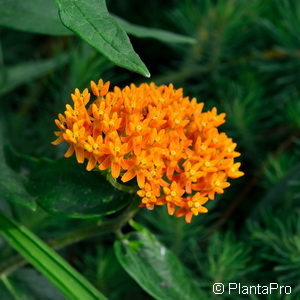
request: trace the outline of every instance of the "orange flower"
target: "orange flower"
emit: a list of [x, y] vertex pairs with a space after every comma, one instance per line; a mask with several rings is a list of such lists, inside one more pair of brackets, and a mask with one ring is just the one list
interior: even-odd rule
[[121, 169], [121, 165], [124, 157], [128, 152], [128, 144], [122, 144], [119, 136], [117, 132], [115, 131], [111, 133], [110, 134], [110, 135], [106, 137], [105, 141], [106, 141], [105, 145], [103, 147], [103, 153], [107, 154], [106, 158], [104, 160], [99, 166], [99, 170], [104, 170], [111, 166], [111, 171], [112, 177], [116, 178], [119, 177]]
[[186, 192], [190, 194], [192, 192], [192, 188], [191, 187], [193, 182], [197, 182], [198, 179], [204, 175], [204, 172], [201, 171], [200, 168], [202, 165], [201, 161], [192, 165], [191, 161], [187, 160], [184, 164], [184, 172], [181, 173], [182, 176], [181, 177], [184, 184], [185, 184], [185, 188]]
[[65, 157], [70, 157], [73, 153], [75, 151], [77, 161], [80, 163], [84, 163], [84, 153], [83, 144], [85, 137], [85, 127], [79, 126], [81, 125], [77, 122], [73, 124], [72, 130], [68, 129], [67, 128], [64, 134], [62, 135], [64, 139], [65, 140], [71, 144], [68, 151], [65, 153]]
[[209, 199], [214, 199], [215, 193], [221, 194], [224, 193], [224, 189], [230, 186], [230, 183], [226, 182], [227, 177], [225, 172], [218, 172], [212, 174], [209, 180], [209, 184], [210, 186], [208, 190], [208, 195]]
[[144, 188], [143, 189], [138, 191], [137, 193], [141, 198], [142, 196], [142, 205], [147, 207], [150, 210], [154, 209], [154, 205], [156, 205], [157, 199], [158, 194], [157, 194], [153, 191], [152, 186], [148, 183], [146, 183]]
[[153, 146], [155, 146], [161, 148], [165, 148], [169, 141], [169, 137], [166, 133], [165, 129], [162, 129], [158, 131], [157, 128], [153, 127], [155, 128], [151, 128], [151, 132], [149, 136], [149, 143]]
[[205, 204], [208, 200], [208, 198], [204, 196], [202, 196], [199, 192], [194, 195], [195, 196], [189, 197], [187, 197], [187, 206], [183, 208], [181, 208], [177, 211], [176, 216], [179, 217], [183, 215], [185, 215], [185, 219], [187, 223], [190, 223], [193, 216], [193, 215], [197, 216], [200, 213], [206, 213], [209, 211], [203, 206], [201, 205]]
[[239, 166], [240, 168], [241, 163], [236, 163], [232, 165], [226, 169], [228, 177], [233, 178], [237, 178], [243, 176], [244, 174], [243, 172], [239, 171]]
[[104, 153], [99, 149], [103, 149], [103, 139], [102, 135], [99, 135], [95, 141], [92, 136], [88, 136], [87, 139], [87, 143], [86, 141], [84, 148], [92, 155], [90, 155], [88, 164], [86, 168], [88, 171], [92, 170], [101, 159], [102, 156], [103, 158]]
[[92, 111], [92, 113], [93, 117], [97, 120], [103, 120], [104, 118], [104, 116], [108, 116], [109, 115], [111, 110], [111, 106], [106, 104], [106, 102], [104, 101], [102, 101], [97, 103], [93, 103], [91, 107]]
[[185, 192], [185, 190], [180, 187], [177, 183], [176, 181], [173, 181], [171, 185], [168, 187], [164, 187], [163, 189], [165, 196], [166, 201], [169, 214], [172, 215], [174, 214], [176, 204], [177, 205], [181, 205], [178, 203], [181, 203], [182, 196]]
[[109, 89], [110, 82], [106, 82], [105, 85], [102, 79], [100, 79], [97, 84], [93, 81], [91, 81], [91, 89], [94, 95], [100, 97], [98, 96], [102, 96], [106, 95]]
[[121, 181], [126, 182], [130, 180], [135, 177], [137, 177], [137, 182], [139, 187], [143, 189], [145, 182], [145, 178], [146, 170], [150, 168], [153, 164], [151, 159], [149, 155], [146, 151], [142, 151], [139, 156], [135, 156], [133, 160], [125, 160], [123, 163], [123, 168], [127, 170], [125, 174], [123, 175]]
[[222, 194], [229, 185], [228, 178], [237, 178], [245, 174], [239, 170], [241, 164], [234, 161], [241, 154], [235, 150], [237, 145], [225, 133], [219, 132], [218, 127], [224, 123], [225, 113], [218, 114], [216, 108], [206, 112], [202, 112], [204, 104], [198, 103], [195, 98], [183, 97], [183, 89], [175, 89], [172, 84], [168, 85], [157, 86], [153, 83], [148, 84], [144, 83], [139, 86], [132, 84], [122, 89], [114, 87], [113, 91], [109, 91], [110, 83], [101, 79], [96, 83], [91, 81], [91, 88], [94, 99], [89, 103], [91, 95], [87, 88], [81, 93], [77, 88], [71, 95], [73, 106], [67, 104], [64, 114], [59, 114], [55, 122], [58, 129], [54, 133], [57, 138], [51, 144], [58, 145], [65, 140], [70, 146], [64, 156], [69, 157], [75, 153], [78, 163], [88, 162], [86, 168], [89, 171], [96, 168], [102, 170], [110, 169], [112, 177], [116, 178], [120, 176], [123, 182], [135, 180], [140, 189], [137, 193], [141, 198], [141, 205], [151, 210], [157, 205], [166, 205], [170, 215], [185, 216], [186, 222], [191, 222], [192, 217], [208, 211], [203, 205], [210, 199], [214, 199], [216, 194]]

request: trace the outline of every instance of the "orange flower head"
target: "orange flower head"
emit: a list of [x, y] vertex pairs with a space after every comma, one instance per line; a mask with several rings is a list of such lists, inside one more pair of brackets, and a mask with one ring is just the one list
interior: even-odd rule
[[104, 170], [108, 169], [114, 178], [120, 178], [124, 183], [135, 179], [140, 189], [137, 193], [141, 198], [141, 206], [152, 210], [158, 205], [166, 205], [169, 213], [178, 217], [184, 216], [187, 223], [191, 222], [192, 217], [207, 212], [207, 208], [203, 206], [208, 200], [214, 199], [216, 194], [222, 194], [229, 185], [228, 178], [238, 178], [245, 174], [239, 170], [241, 164], [234, 159], [241, 154], [235, 150], [237, 145], [226, 134], [219, 131], [218, 127], [225, 122], [225, 113], [218, 114], [216, 108], [206, 112], [202, 112], [204, 104], [198, 103], [195, 98], [183, 97], [183, 89], [175, 89], [173, 84], [158, 86], [153, 83], [136, 86], [132, 84], [122, 89], [115, 87], [113, 91], [109, 91], [110, 83], [100, 79], [97, 83], [91, 82], [91, 94], [86, 88], [82, 93], [77, 89], [70, 95], [74, 105], [67, 104], [64, 114], [59, 114], [55, 122], [58, 129], [55, 133], [56, 139], [52, 144], [57, 145], [64, 141], [70, 145], [64, 157], [69, 157], [75, 153], [78, 162], [83, 164], [86, 159], [88, 171], [95, 169]]

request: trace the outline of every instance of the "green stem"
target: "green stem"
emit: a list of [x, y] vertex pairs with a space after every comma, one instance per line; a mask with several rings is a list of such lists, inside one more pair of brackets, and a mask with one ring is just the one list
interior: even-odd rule
[[108, 173], [106, 178], [111, 184], [113, 186], [117, 189], [121, 191], [126, 192], [132, 194], [136, 193], [137, 189], [137, 187], [135, 186], [127, 186], [117, 182], [111, 175], [112, 174]]
[[[100, 235], [107, 233], [114, 233], [119, 234], [121, 229], [136, 213], [138, 209], [138, 205], [136, 201], [133, 201], [124, 212], [117, 217], [111, 220], [96, 224], [83, 228], [81, 228], [69, 234], [64, 237], [55, 239], [48, 243], [53, 249], [58, 250], [70, 245], [81, 241], [87, 239]], [[5, 263], [0, 265], [0, 277], [1, 279], [12, 273], [27, 263], [21, 256], [17, 255], [7, 259]]]

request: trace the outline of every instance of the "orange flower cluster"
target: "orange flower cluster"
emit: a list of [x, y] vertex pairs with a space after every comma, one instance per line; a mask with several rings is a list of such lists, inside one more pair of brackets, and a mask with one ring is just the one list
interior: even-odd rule
[[57, 139], [53, 142], [54, 146], [66, 140], [70, 145], [64, 157], [70, 157], [74, 152], [79, 163], [88, 161], [86, 169], [90, 171], [95, 168], [102, 170], [110, 169], [112, 177], [116, 178], [121, 177], [121, 182], [127, 182], [135, 178], [140, 189], [137, 193], [141, 198], [141, 205], [149, 209], [153, 209], [155, 205], [166, 205], [170, 215], [185, 216], [186, 222], [191, 222], [192, 216], [207, 212], [207, 208], [203, 206], [209, 199], [214, 199], [216, 193], [221, 194], [229, 185], [227, 178], [236, 178], [242, 176], [243, 172], [239, 171], [240, 163], [235, 163], [233, 159], [241, 154], [235, 151], [236, 145], [225, 133], [220, 133], [217, 127], [224, 123], [224, 113], [218, 115], [216, 108], [206, 112], [202, 112], [204, 103], [197, 103], [196, 98], [183, 97], [183, 89], [174, 89], [173, 85], [157, 86], [153, 83], [136, 86], [132, 84], [122, 89], [115, 87], [113, 91], [109, 91], [110, 83], [100, 80], [97, 84], [92, 81], [91, 86], [92, 93], [95, 97], [92, 103], [88, 104], [91, 96], [87, 88], [81, 93], [77, 88], [71, 96], [74, 106], [67, 104], [64, 114], [59, 114], [55, 122], [60, 130], [55, 132]]

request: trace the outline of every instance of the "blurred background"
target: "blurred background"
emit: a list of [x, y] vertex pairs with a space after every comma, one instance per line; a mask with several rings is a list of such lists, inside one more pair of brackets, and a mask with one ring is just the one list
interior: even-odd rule
[[[163, 43], [157, 40], [130, 37], [135, 49], [147, 66], [152, 76], [149, 80], [139, 75], [117, 67], [77, 37], [72, 36], [60, 37], [32, 34], [0, 27], [0, 112], [6, 141], [10, 146], [10, 151], [37, 157], [61, 158], [66, 146], [54, 147], [49, 143], [54, 139], [54, 119], [70, 100], [69, 94], [77, 87], [82, 89], [88, 86], [89, 81], [101, 78], [121, 87], [132, 82], [137, 83], [154, 81], [157, 85], [173, 83], [175, 87], [184, 89], [184, 94], [205, 103], [204, 111], [216, 106], [219, 112], [226, 112], [227, 120], [221, 128], [238, 144], [244, 177], [234, 180], [224, 195], [208, 203], [209, 213], [193, 218], [192, 224], [186, 224], [183, 220], [169, 216], [164, 207], [152, 211], [140, 210], [135, 219], [156, 234], [160, 241], [174, 252], [189, 269], [195, 282], [214, 299], [211, 289], [213, 282], [239, 282], [257, 284], [276, 282], [292, 286], [294, 295], [254, 296], [250, 299], [299, 299], [296, 295], [300, 290], [300, 123], [300, 0], [194, 0], [142, 1], [134, 0], [122, 1], [112, 0], [107, 2], [109, 11], [135, 24], [167, 30], [195, 38], [197, 43], [191, 44]], [[113, 235], [108, 234], [63, 248], [60, 253], [110, 299], [152, 299], [121, 268], [112, 251]], [[62, 218], [50, 215], [40, 209], [37, 213], [1, 200], [0, 207], [20, 221], [44, 239], [63, 236], [71, 230], [92, 221]], [[61, 295], [34, 270], [27, 266], [19, 269], [11, 275], [17, 286], [28, 291], [29, 299], [64, 299]], [[1, 239], [0, 247], [0, 275], [8, 259], [15, 253]], [[12, 299], [0, 282], [1, 300]], [[223, 295], [217, 299], [246, 299], [237, 295]], [[48, 292], [41, 297], [39, 287], [43, 286]], [[26, 168], [18, 171], [26, 173]]]

